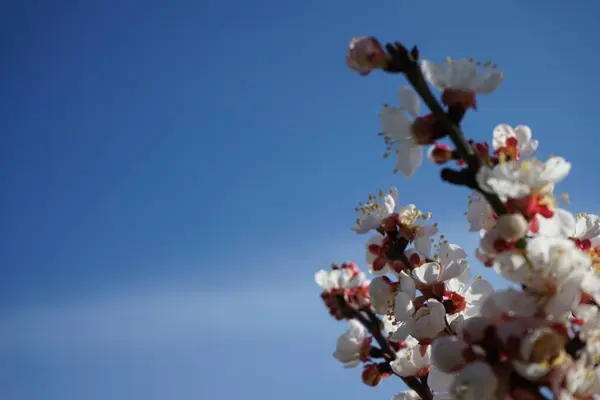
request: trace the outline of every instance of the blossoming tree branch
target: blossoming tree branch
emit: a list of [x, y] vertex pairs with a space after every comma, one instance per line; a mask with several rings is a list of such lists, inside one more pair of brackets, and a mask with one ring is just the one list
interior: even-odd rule
[[[468, 110], [477, 108], [477, 96], [494, 92], [504, 80], [504, 74], [489, 62], [484, 64], [466, 59], [448, 59], [443, 64], [421, 59], [417, 48], [408, 49], [398, 42], [383, 46], [373, 37], [356, 37], [350, 43], [346, 63], [363, 76], [374, 70], [403, 75], [411, 86], [399, 88], [399, 107], [384, 106], [380, 115], [388, 155], [395, 151], [398, 172], [407, 177], [413, 176], [423, 161], [423, 146], [428, 146], [427, 158], [437, 165], [449, 165], [441, 170], [441, 180], [471, 190], [466, 215], [472, 232], [480, 232], [480, 243], [475, 256], [484, 265], [516, 285], [512, 288], [495, 291], [489, 282], [471, 274], [465, 250], [440, 236], [436, 242], [437, 224], [428, 223], [432, 215], [421, 212], [412, 204], [399, 207], [399, 193], [394, 187], [359, 204], [354, 232], [372, 235], [366, 244], [366, 264], [373, 277], [369, 282], [355, 263], [347, 262], [316, 273], [315, 280], [323, 290], [321, 296], [332, 317], [348, 322], [347, 331], [338, 339], [334, 357], [346, 367], [362, 366], [362, 381], [369, 386], [376, 386], [384, 379], [395, 376], [403, 380], [409, 390], [397, 394], [394, 400], [446, 398], [472, 400], [507, 399], [524, 400], [543, 399], [550, 395], [558, 399], [600, 399], [598, 365], [600, 361], [600, 217], [589, 214], [573, 215], [560, 207], [553, 193], [555, 185], [568, 175], [571, 164], [561, 157], [551, 157], [545, 161], [534, 158], [538, 143], [527, 126], [497, 125], [490, 144], [466, 140], [460, 125]], [[430, 114], [420, 115], [420, 101], [428, 107]], [[440, 97], [433, 95], [430, 85], [441, 92]]]

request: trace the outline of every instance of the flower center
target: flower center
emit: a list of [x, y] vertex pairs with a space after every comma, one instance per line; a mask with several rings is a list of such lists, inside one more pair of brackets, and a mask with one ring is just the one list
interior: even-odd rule
[[518, 140], [514, 137], [510, 137], [505, 141], [505, 146], [498, 149], [494, 152], [501, 160], [501, 162], [508, 161], [518, 161], [520, 158], [520, 152], [518, 148]]
[[443, 303], [447, 313], [451, 315], [456, 313], [463, 312], [466, 308], [468, 304], [465, 297], [456, 292], [448, 292], [444, 294], [445, 299]]

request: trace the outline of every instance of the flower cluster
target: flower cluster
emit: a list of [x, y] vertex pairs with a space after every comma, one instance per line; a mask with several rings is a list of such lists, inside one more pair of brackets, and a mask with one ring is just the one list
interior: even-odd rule
[[[399, 190], [380, 191], [357, 206], [358, 217], [352, 229], [358, 234], [372, 234], [366, 241], [366, 267], [373, 277], [369, 282], [356, 264], [347, 263], [316, 273], [316, 280], [323, 290], [321, 297], [334, 318], [348, 321], [349, 328], [338, 340], [334, 355], [346, 368], [363, 364], [362, 382], [376, 387], [385, 377], [400, 376], [409, 390], [397, 394], [393, 399], [542, 399], [550, 393], [554, 398], [584, 400], [600, 397], [600, 216], [584, 213], [575, 215], [560, 206], [560, 199], [568, 206], [567, 195], [555, 196], [555, 188], [569, 173], [572, 165], [561, 157], [552, 156], [544, 160], [536, 155], [539, 145], [528, 126], [500, 124], [493, 129], [490, 143], [465, 139], [460, 125], [468, 110], [478, 108], [477, 96], [494, 92], [505, 78], [492, 62], [448, 58], [444, 64], [420, 59], [417, 47], [409, 51], [397, 42], [383, 46], [373, 37], [357, 37], [351, 41], [346, 63], [363, 76], [374, 70], [404, 74], [411, 86], [398, 89], [399, 107], [385, 105], [379, 116], [386, 145], [385, 157], [396, 153], [396, 170], [406, 177], [414, 176], [423, 161], [424, 152], [432, 163], [454, 167], [441, 169], [441, 180], [470, 190], [465, 216], [472, 232], [480, 233], [475, 259], [508, 281], [508, 289], [496, 290], [479, 275], [472, 276], [467, 252], [438, 233], [438, 225], [429, 223], [432, 214], [420, 211], [414, 204], [399, 206]], [[421, 98], [430, 110], [430, 114], [420, 115]], [[441, 91], [438, 101], [428, 85]]]

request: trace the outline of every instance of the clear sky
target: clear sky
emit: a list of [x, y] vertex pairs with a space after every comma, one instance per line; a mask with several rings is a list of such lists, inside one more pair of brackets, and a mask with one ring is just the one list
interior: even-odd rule
[[354, 35], [366, 34], [419, 46], [423, 57], [441, 61], [447, 56], [492, 60], [506, 72], [507, 80], [494, 95], [479, 99], [479, 112], [469, 114], [464, 127], [470, 138], [489, 139], [497, 123], [528, 124], [541, 142], [540, 153], [562, 155], [575, 163], [569, 180], [558, 188], [570, 194], [574, 211], [597, 212], [598, 118], [598, 5], [596, 1], [395, 1], [153, 0], [8, 0], [1, 3], [0, 128], [0, 398], [8, 400], [112, 400], [263, 399], [388, 398], [402, 386], [393, 379], [374, 390], [361, 384], [359, 370], [345, 371], [331, 357], [336, 338], [346, 327], [327, 318], [313, 281], [313, 271], [348, 258], [362, 262], [364, 237], [351, 233], [355, 204], [377, 189], [398, 185], [402, 204], [412, 202], [435, 215], [448, 239], [472, 250], [476, 241], [463, 220], [467, 191], [439, 183], [437, 167], [426, 165], [410, 182], [392, 174], [392, 160], [384, 161], [377, 114], [383, 103], [394, 103], [402, 78], [377, 73], [362, 79], [343, 65], [347, 42]]

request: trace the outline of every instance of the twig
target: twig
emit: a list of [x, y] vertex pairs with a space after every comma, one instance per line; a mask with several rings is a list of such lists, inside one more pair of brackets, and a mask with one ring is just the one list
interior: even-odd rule
[[[403, 72], [406, 78], [436, 118], [443, 133], [449, 137], [455, 146], [458, 153], [468, 166], [468, 170], [471, 176], [470, 185], [466, 185], [474, 188], [484, 196], [496, 214], [501, 215], [506, 213], [506, 207], [497, 195], [488, 193], [482, 190], [476, 182], [475, 177], [480, 166], [479, 160], [474, 152], [472, 147], [465, 138], [459, 126], [459, 122], [464, 114], [464, 108], [461, 112], [455, 109], [451, 109], [448, 114], [433, 95], [423, 75], [417, 59], [418, 52], [413, 47], [413, 51], [409, 52], [399, 43], [394, 44], [387, 44], [386, 47], [390, 56], [390, 67], [387, 72]], [[458, 123], [454, 123], [451, 119], [452, 117]]]

